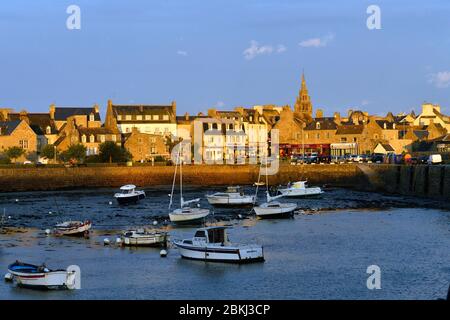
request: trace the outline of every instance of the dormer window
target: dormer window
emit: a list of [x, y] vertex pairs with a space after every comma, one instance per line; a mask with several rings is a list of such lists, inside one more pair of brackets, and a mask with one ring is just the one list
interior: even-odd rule
[[319, 130], [320, 130], [321, 126], [320, 122], [317, 122], [316, 125], [316, 129]]
[[100, 140], [102, 143], [105, 142], [105, 135], [101, 135], [100, 138]]
[[145, 120], [151, 120], [151, 115], [145, 115]]
[[52, 127], [48, 126], [46, 128], [46, 134], [51, 134], [51, 128]]
[[133, 118], [131, 117], [133, 116], [129, 115], [124, 116], [127, 117], [124, 119], [128, 120], [131, 120]]
[[142, 115], [136, 115], [136, 120], [140, 120], [138, 121], [142, 120]]
[[384, 123], [384, 129], [387, 129], [387, 125], [388, 124]]
[[153, 120], [159, 120], [159, 116], [157, 115], [153, 115]]
[[86, 135], [83, 134], [81, 138], [82, 142], [82, 143], [86, 143]]
[[91, 134], [90, 137], [90, 142], [93, 143], [95, 142], [95, 136]]
[[118, 115], [117, 118], [117, 120], [121, 121], [122, 119], [122, 115]]
[[89, 117], [89, 121], [94, 121], [95, 119], [95, 117], [93, 113], [91, 113]]
[[169, 116], [167, 115], [163, 115], [163, 119], [164, 121], [168, 121], [169, 120]]

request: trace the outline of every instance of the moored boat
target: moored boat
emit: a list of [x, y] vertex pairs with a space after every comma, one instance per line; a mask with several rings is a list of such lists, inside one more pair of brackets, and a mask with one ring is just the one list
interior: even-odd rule
[[148, 231], [144, 229], [138, 229], [136, 230], [129, 230], [125, 232], [121, 235], [121, 244], [127, 246], [166, 246], [167, 242], [168, 235], [166, 232], [154, 231]]
[[185, 239], [181, 241], [174, 241], [174, 243], [177, 247], [181, 256], [187, 259], [199, 260], [215, 262], [248, 263], [253, 262], [264, 261], [263, 247], [259, 245], [247, 245], [230, 243], [226, 231], [226, 227], [214, 227], [199, 228], [192, 239]]
[[68, 221], [57, 224], [54, 228], [54, 234], [56, 235], [77, 236], [84, 236], [88, 234], [90, 229], [92, 225], [91, 221], [87, 220], [85, 221]]
[[293, 214], [297, 207], [297, 203], [284, 203], [277, 201], [269, 201], [254, 207], [255, 214], [259, 218], [276, 218], [291, 217]]
[[126, 204], [135, 203], [142, 199], [144, 199], [146, 196], [145, 192], [141, 190], [136, 190], [136, 186], [131, 184], [127, 184], [129, 185], [125, 185], [120, 188], [120, 192], [115, 194], [114, 196], [120, 205], [121, 204]]
[[297, 197], [316, 196], [320, 195], [324, 193], [320, 187], [307, 187], [307, 181], [298, 181], [288, 185], [286, 188], [282, 188], [278, 190], [283, 196], [292, 197]]
[[239, 186], [229, 186], [225, 192], [217, 192], [213, 194], [206, 195], [207, 201], [208, 199], [209, 204], [216, 206], [245, 206], [252, 205], [255, 200], [255, 196], [245, 195], [241, 187]]
[[81, 273], [78, 266], [69, 266], [66, 270], [62, 269], [52, 270], [47, 268], [44, 264], [39, 266], [17, 261], [16, 262], [8, 266], [8, 272], [12, 275], [13, 279], [17, 284], [17, 286], [35, 289], [81, 289]]

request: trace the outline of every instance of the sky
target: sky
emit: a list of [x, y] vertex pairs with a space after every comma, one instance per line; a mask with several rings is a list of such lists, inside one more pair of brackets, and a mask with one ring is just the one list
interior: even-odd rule
[[[249, 107], [262, 104], [294, 105], [304, 71], [314, 109], [321, 108], [327, 116], [337, 112], [346, 113], [348, 109], [361, 109], [373, 114], [380, 114], [419, 111], [424, 101], [440, 104], [445, 113], [450, 114], [450, 4], [448, 0], [373, 1], [273, 0], [69, 0], [16, 0], [0, 4], [0, 108], [6, 107], [33, 112], [47, 112], [51, 103], [61, 106], [91, 106], [97, 102], [105, 112], [107, 100], [112, 99], [114, 104], [169, 104], [175, 99], [178, 114], [205, 112], [209, 107], [225, 110], [240, 106]], [[366, 21], [370, 15], [366, 10], [372, 3], [380, 7], [381, 29], [369, 30]], [[66, 22], [70, 15], [66, 11], [71, 4], [80, 7], [80, 30], [67, 29]]]

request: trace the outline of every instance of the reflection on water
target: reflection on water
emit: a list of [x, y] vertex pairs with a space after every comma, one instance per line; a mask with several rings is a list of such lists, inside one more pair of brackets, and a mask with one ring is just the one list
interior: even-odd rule
[[[258, 243], [264, 246], [266, 262], [246, 265], [200, 262], [181, 259], [175, 249], [170, 248], [168, 258], [160, 258], [158, 248], [121, 248], [103, 245], [103, 239], [108, 236], [113, 242], [120, 229], [135, 225], [150, 225], [155, 218], [163, 222], [167, 212], [169, 186], [145, 190], [149, 197], [136, 206], [120, 207], [114, 202], [111, 206], [113, 189], [61, 192], [0, 194], [0, 208], [6, 207], [10, 225], [26, 227], [23, 233], [0, 234], [0, 271], [6, 272], [7, 265], [18, 259], [37, 264], [44, 262], [50, 267], [66, 267], [71, 264], [80, 265], [82, 272], [82, 289], [76, 291], [38, 292], [14, 287], [4, 282], [0, 283], [0, 298], [5, 299], [345, 299], [433, 299], [445, 296], [450, 278], [450, 212], [437, 209], [407, 208], [416, 206], [415, 200], [337, 189], [331, 190], [321, 199], [296, 200], [300, 207], [309, 210], [321, 210], [329, 208], [342, 208], [338, 211], [326, 211], [311, 215], [302, 214], [286, 220], [258, 220], [251, 216], [236, 220], [237, 215], [248, 209], [215, 209], [216, 223], [234, 226], [229, 232], [232, 241], [246, 243]], [[94, 228], [90, 239], [45, 236], [42, 231], [57, 221], [76, 218], [93, 220]], [[366, 287], [366, 267], [373, 264], [380, 266], [382, 274], [381, 290], [370, 291]], [[194, 227], [179, 228], [169, 227], [171, 239], [180, 239], [193, 236]], [[190, 198], [202, 196], [207, 188], [190, 188], [185, 195]], [[65, 213], [58, 215], [54, 214], [56, 205]]]

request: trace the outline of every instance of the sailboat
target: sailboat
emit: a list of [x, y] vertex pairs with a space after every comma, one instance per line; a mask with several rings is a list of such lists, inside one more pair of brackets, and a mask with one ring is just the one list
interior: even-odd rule
[[[210, 209], [201, 208], [199, 204], [200, 198], [192, 199], [194, 200], [185, 201], [183, 197], [183, 188], [182, 169], [183, 161], [181, 158], [181, 147], [180, 149], [175, 166], [175, 170], [170, 198], [169, 209], [170, 210], [173, 202], [173, 198], [175, 186], [177, 169], [178, 163], [180, 168], [180, 208], [172, 211], [169, 214], [170, 221], [176, 223], [190, 223], [201, 222], [204, 218], [210, 214]], [[189, 205], [197, 203], [196, 207], [191, 206]]]
[[[284, 196], [283, 194], [275, 196], [270, 196], [267, 169], [268, 162], [266, 158], [266, 161], [266, 194], [266, 202], [254, 207], [255, 214], [259, 218], [282, 218], [292, 216], [293, 212], [297, 209], [297, 203], [283, 203], [278, 201], [274, 201]], [[259, 176], [258, 181], [259, 183], [261, 173], [261, 168]], [[258, 191], [258, 185], [256, 189], [256, 195]]]

